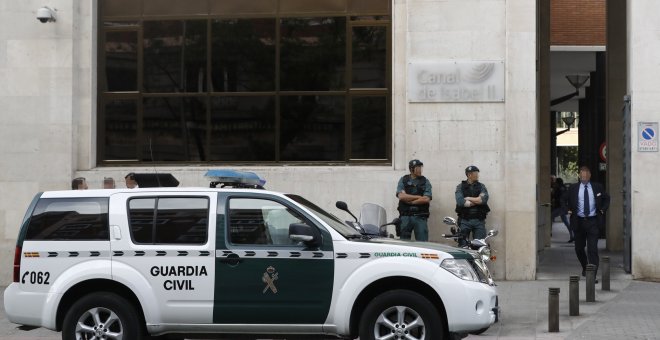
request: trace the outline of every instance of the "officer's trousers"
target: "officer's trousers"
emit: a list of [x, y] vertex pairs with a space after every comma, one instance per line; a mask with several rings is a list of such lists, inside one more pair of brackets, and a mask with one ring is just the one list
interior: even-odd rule
[[467, 241], [465, 240], [469, 240], [471, 233], [473, 239], [483, 239], [487, 236], [485, 225], [485, 220], [475, 219], [461, 219], [460, 227], [460, 231], [464, 238], [459, 240], [459, 246], [465, 246]]
[[401, 216], [401, 233], [400, 238], [403, 240], [410, 240], [414, 230], [415, 240], [418, 241], [428, 241], [428, 232], [427, 217], [415, 216]]

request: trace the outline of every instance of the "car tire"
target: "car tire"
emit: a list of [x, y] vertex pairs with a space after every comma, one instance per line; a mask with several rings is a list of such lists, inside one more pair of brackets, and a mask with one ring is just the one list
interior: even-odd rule
[[132, 304], [125, 299], [116, 294], [107, 292], [100, 292], [87, 295], [76, 301], [69, 309], [64, 319], [62, 329], [62, 340], [71, 340], [93, 338], [94, 334], [96, 339], [106, 338], [110, 339], [117, 338], [143, 340], [142, 329], [138, 322], [139, 318]]
[[476, 331], [472, 331], [468, 333], [474, 335], [479, 335], [485, 332], [489, 329], [489, 327], [485, 327], [485, 328], [480, 329]]
[[439, 312], [432, 303], [423, 296], [415, 292], [407, 290], [393, 290], [381, 294], [376, 297], [367, 305], [360, 319], [359, 332], [360, 340], [373, 340], [388, 335], [393, 339], [405, 339], [409, 336], [421, 340], [437, 340], [445, 338], [444, 329], [444, 320]]

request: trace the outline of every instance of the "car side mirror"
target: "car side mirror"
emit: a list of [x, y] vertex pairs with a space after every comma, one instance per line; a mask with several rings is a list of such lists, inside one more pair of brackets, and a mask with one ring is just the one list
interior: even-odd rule
[[294, 223], [289, 225], [289, 237], [292, 241], [297, 242], [302, 242], [308, 246], [318, 246], [320, 243], [321, 236], [319, 231], [315, 228], [303, 223]]

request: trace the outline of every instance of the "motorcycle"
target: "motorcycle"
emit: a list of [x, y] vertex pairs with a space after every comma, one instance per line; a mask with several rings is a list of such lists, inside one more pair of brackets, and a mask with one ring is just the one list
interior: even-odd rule
[[463, 243], [464, 244], [463, 248], [474, 250], [478, 252], [484, 262], [496, 261], [496, 256], [492, 252], [490, 245], [487, 240], [492, 237], [498, 235], [498, 230], [492, 229], [487, 232], [487, 236], [483, 239], [477, 239], [469, 240], [467, 236], [462, 234], [459, 229], [456, 219], [448, 216], [443, 219], [443, 223], [453, 226], [450, 228], [451, 234], [442, 234], [442, 237], [454, 239], [459, 244]]
[[355, 221], [346, 220], [345, 223], [352, 227], [365, 236], [370, 238], [379, 237], [395, 237], [388, 231], [387, 226], [393, 225], [398, 230], [400, 227], [401, 220], [397, 217], [387, 224], [386, 220], [386, 209], [379, 205], [371, 203], [365, 203], [362, 205], [359, 219], [349, 210], [347, 204], [342, 201], [337, 201], [336, 206], [337, 208], [346, 212], [352, 216], [355, 220]]

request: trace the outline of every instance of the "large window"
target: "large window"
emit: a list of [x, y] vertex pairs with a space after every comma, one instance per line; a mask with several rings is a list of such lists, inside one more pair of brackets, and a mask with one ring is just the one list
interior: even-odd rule
[[100, 5], [98, 111], [98, 165], [151, 162], [162, 163], [312, 163], [325, 164], [368, 163], [382, 164], [391, 161], [391, 41], [390, 0], [328, 0], [310, 1], [288, 0], [194, 0], [184, 6], [176, 0], [101, 0]]

